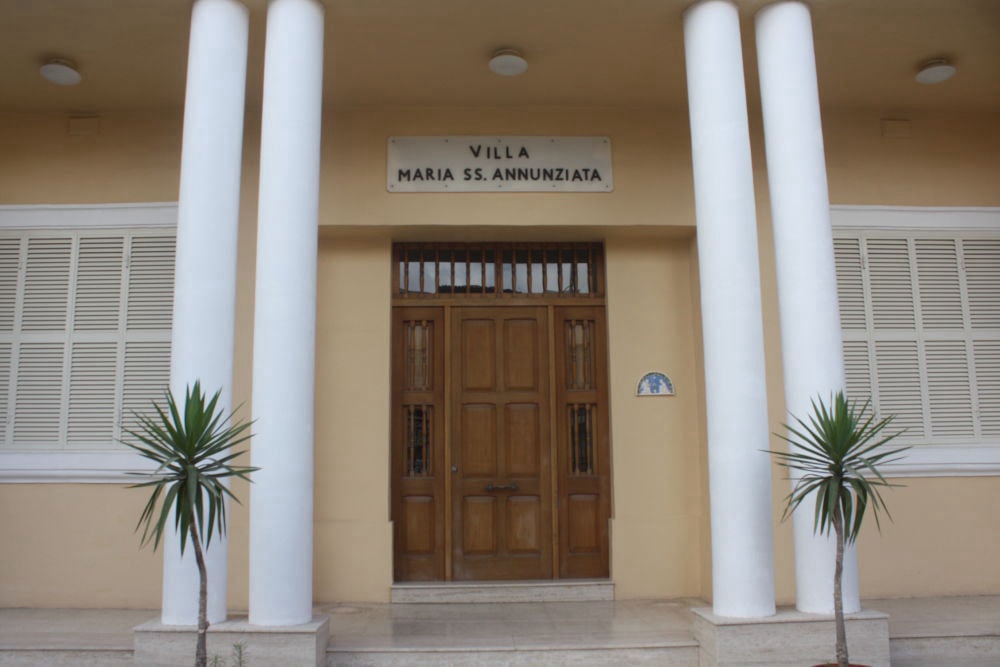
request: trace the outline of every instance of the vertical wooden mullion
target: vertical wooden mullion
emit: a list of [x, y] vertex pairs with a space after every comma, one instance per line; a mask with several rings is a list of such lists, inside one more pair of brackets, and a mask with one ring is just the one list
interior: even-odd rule
[[552, 579], [560, 579], [560, 570], [561, 552], [560, 547], [559, 488], [559, 445], [557, 416], [560, 411], [558, 400], [559, 391], [556, 342], [559, 338], [556, 333], [555, 307], [550, 305], [546, 308], [548, 357], [549, 389], [549, 452], [550, 486], [549, 504], [551, 508]]
[[587, 293], [593, 296], [594, 294], [594, 245], [591, 243], [587, 243]]
[[[441, 456], [443, 463], [439, 473], [443, 479], [442, 519], [443, 523], [444, 578], [447, 582], [453, 580], [453, 511], [452, 434], [451, 421], [454, 415], [452, 389], [452, 354], [441, 354], [441, 376], [435, 371], [435, 398], [441, 406], [439, 422], [442, 426], [442, 449]], [[443, 307], [441, 350], [452, 350], [452, 307]], [[454, 286], [454, 271], [452, 266], [452, 282]], [[452, 252], [452, 265], [454, 255]], [[443, 385], [439, 390], [438, 385]]]
[[534, 293], [533, 262], [533, 254], [534, 250], [529, 246], [524, 249], [526, 261], [527, 285], [527, 294], [530, 298]]

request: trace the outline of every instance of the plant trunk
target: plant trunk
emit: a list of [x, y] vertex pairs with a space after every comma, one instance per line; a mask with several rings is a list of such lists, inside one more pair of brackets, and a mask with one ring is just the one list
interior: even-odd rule
[[844, 550], [844, 535], [843, 518], [839, 504], [835, 508], [833, 521], [836, 537], [836, 550], [834, 584], [834, 596], [836, 639], [836, 654], [839, 667], [849, 667], [848, 651], [846, 637], [846, 630], [843, 610], [842, 589], [843, 560]]
[[207, 631], [208, 627], [207, 614], [207, 569], [194, 517], [192, 516], [190, 526], [190, 535], [195, 553], [199, 574], [199, 600], [197, 637], [195, 667], [207, 667]]

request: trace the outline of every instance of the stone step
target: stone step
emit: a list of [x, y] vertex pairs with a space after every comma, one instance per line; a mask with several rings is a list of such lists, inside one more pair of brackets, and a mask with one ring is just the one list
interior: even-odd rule
[[615, 646], [580, 648], [564, 647], [451, 649], [417, 648], [411, 647], [362, 651], [327, 649], [327, 667], [480, 667], [487, 664], [493, 667], [550, 667], [554, 665], [572, 665], [576, 667], [698, 667], [699, 661], [698, 646], [693, 643], [685, 645], [641, 646]]
[[614, 584], [609, 580], [549, 580], [543, 581], [463, 582], [410, 582], [393, 584], [390, 601], [397, 604], [474, 603], [566, 602], [614, 601]]

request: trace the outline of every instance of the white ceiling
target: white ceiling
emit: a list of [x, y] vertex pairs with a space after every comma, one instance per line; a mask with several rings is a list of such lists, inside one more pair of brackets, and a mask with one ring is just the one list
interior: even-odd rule
[[[325, 0], [327, 21], [325, 71], [326, 105], [343, 108], [387, 106], [685, 108], [682, 18], [688, 0]], [[191, 0], [0, 0], [0, 111], [104, 111], [120, 109], [181, 108]], [[1000, 112], [1000, 0], [812, 0], [821, 103], [835, 108], [874, 108], [891, 112], [948, 109]], [[259, 107], [266, 1], [252, 0], [248, 103]], [[76, 88], [61, 88], [41, 80], [37, 67], [52, 55], [76, 59], [85, 80]], [[506, 46], [519, 48], [531, 64], [526, 74], [516, 78], [497, 77], [485, 65], [493, 49]], [[912, 79], [919, 62], [938, 55], [950, 57], [959, 69], [955, 78], [937, 86], [921, 86]], [[764, 3], [759, 0], [740, 0], [750, 99], [755, 99], [753, 11]]]

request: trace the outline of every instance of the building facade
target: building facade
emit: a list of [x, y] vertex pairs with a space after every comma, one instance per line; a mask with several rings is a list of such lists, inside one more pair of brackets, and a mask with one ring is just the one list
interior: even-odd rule
[[[253, 625], [306, 623], [315, 601], [387, 601], [394, 580], [611, 579], [617, 597], [703, 597], [723, 616], [766, 617], [781, 603], [816, 612], [829, 610], [831, 545], [812, 536], [810, 517], [779, 521], [788, 483], [766, 455], [788, 414], [805, 414], [811, 399], [843, 387], [897, 418], [914, 450], [891, 473], [903, 485], [888, 496], [895, 521], [865, 532], [849, 565], [848, 598], [998, 593], [1000, 540], [990, 527], [1000, 499], [1000, 12], [993, 2], [883, 2], [877, 10], [846, 2], [643, 2], [620, 7], [594, 2], [469, 7], [466, 3], [165, 0], [152, 9], [54, 0], [4, 8], [5, 93], [0, 101], [0, 501], [0, 605], [22, 607], [162, 607], [164, 623], [186, 624], [193, 618], [192, 567], [167, 544], [162, 555], [140, 550], [132, 530], [144, 497], [123, 487], [136, 463], [116, 442], [121, 423], [169, 384], [177, 391], [198, 378], [255, 421], [250, 463], [261, 468], [252, 487], [237, 483], [228, 541], [213, 548], [211, 615], [247, 608]], [[77, 59], [78, 86], [55, 86], [38, 76], [38, 66], [53, 57]], [[519, 76], [497, 76], [486, 64], [501, 47], [517, 48], [529, 67]], [[922, 62], [947, 57], [955, 77], [930, 86], [914, 80]], [[452, 182], [437, 165], [445, 138], [461, 146]], [[588, 174], [559, 183], [559, 160]], [[489, 185], [458, 192], [481, 168]]]

